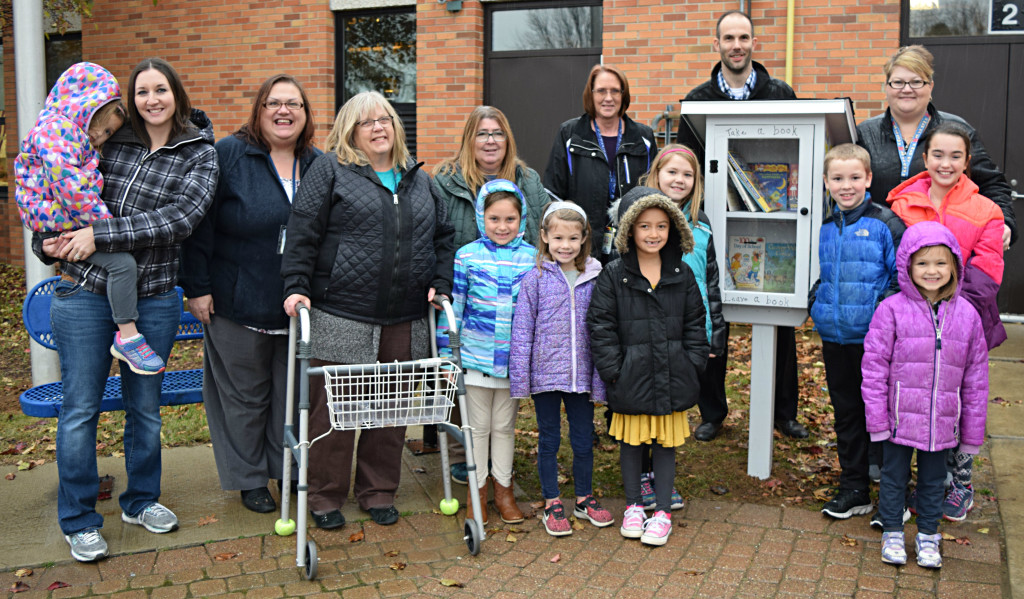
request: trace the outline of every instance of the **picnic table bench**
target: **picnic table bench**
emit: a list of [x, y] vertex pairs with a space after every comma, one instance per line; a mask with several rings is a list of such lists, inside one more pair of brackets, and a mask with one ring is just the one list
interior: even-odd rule
[[[55, 349], [50, 322], [50, 306], [55, 286], [61, 279], [55, 276], [43, 280], [28, 293], [23, 305], [23, 323], [31, 338], [47, 349]], [[164, 371], [161, 395], [161, 405], [168, 406], [202, 402], [203, 369]], [[33, 387], [22, 393], [19, 398], [22, 412], [28, 416], [57, 418], [60, 414], [64, 395], [62, 382], [57, 381]], [[101, 404], [101, 411], [123, 410], [121, 376], [114, 376], [107, 379]], [[203, 338], [203, 324], [182, 308], [178, 329], [175, 341]], [[180, 286], [177, 290], [179, 299], [183, 299], [183, 292]]]

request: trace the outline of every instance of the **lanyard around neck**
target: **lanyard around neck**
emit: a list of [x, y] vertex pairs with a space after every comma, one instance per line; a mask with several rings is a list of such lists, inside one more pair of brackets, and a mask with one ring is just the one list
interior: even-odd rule
[[901, 178], [906, 179], [909, 175], [910, 166], [919, 141], [923, 133], [930, 121], [930, 115], [926, 112], [920, 122], [909, 144], [905, 145], [899, 126], [895, 119], [892, 120], [893, 130], [897, 145], [898, 152], [901, 163]]
[[[609, 202], [613, 201], [616, 197], [615, 193], [617, 186], [617, 169], [613, 166], [611, 166], [609, 176]], [[604, 144], [601, 132], [595, 120], [593, 120], [592, 125], [595, 131], [598, 143], [601, 150], [605, 157], [605, 161], [608, 162], [609, 158], [607, 150]], [[622, 118], [619, 119], [616, 147], [616, 153], [621, 146], [623, 131]], [[615, 157], [611, 157], [614, 166], [615, 161]]]

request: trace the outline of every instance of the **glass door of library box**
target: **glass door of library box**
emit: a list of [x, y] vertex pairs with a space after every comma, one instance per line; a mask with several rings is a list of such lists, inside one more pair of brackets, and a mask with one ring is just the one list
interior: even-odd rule
[[719, 259], [723, 306], [771, 308], [806, 310], [811, 272], [817, 272], [817, 230], [812, 219], [822, 219], [814, 204], [820, 205], [822, 182], [814, 177], [815, 124], [800, 118], [755, 118], [734, 118], [726, 124], [709, 124], [707, 198], [712, 198], [715, 206], [709, 211]]

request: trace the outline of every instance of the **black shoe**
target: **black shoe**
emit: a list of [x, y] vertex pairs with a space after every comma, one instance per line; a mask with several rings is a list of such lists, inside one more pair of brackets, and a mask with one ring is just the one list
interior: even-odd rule
[[386, 506], [384, 507], [372, 507], [367, 510], [370, 514], [372, 520], [379, 525], [391, 525], [397, 522], [400, 514], [394, 506]]
[[777, 420], [773, 423], [775, 428], [788, 437], [800, 439], [807, 438], [809, 434], [806, 428], [796, 420]]
[[[870, 526], [879, 530], [884, 530], [884, 528], [880, 514], [880, 512], [876, 510], [872, 516], [870, 522]], [[902, 520], [905, 525], [911, 518], [911, 509], [905, 508], [903, 512]]]
[[345, 519], [340, 510], [336, 509], [323, 514], [310, 513], [317, 528], [328, 530], [340, 528], [345, 525]]
[[826, 502], [821, 511], [825, 515], [838, 519], [846, 519], [856, 515], [865, 515], [871, 512], [873, 505], [869, 492], [862, 490], [853, 490], [840, 488], [830, 501]]
[[241, 490], [241, 496], [242, 502], [245, 507], [250, 510], [259, 513], [269, 513], [277, 510], [277, 505], [270, 492], [267, 487], [246, 490]]
[[712, 440], [717, 437], [722, 428], [722, 422], [708, 422], [702, 422], [696, 429], [693, 436], [697, 440], [706, 442]]

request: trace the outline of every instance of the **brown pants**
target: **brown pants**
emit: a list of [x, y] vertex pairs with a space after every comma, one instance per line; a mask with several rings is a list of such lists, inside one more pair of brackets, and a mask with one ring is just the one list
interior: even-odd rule
[[[308, 503], [310, 511], [321, 513], [341, 508], [347, 499], [351, 482], [353, 451], [355, 450], [356, 465], [354, 495], [359, 506], [363, 509], [393, 505], [400, 479], [405, 426], [360, 430], [358, 448], [355, 443], [356, 431], [335, 431], [312, 445], [309, 452]], [[411, 360], [411, 322], [382, 327], [377, 360], [383, 362]], [[315, 438], [331, 428], [323, 376], [310, 377], [310, 400], [309, 439]], [[331, 363], [313, 359], [311, 366], [331, 365]]]

